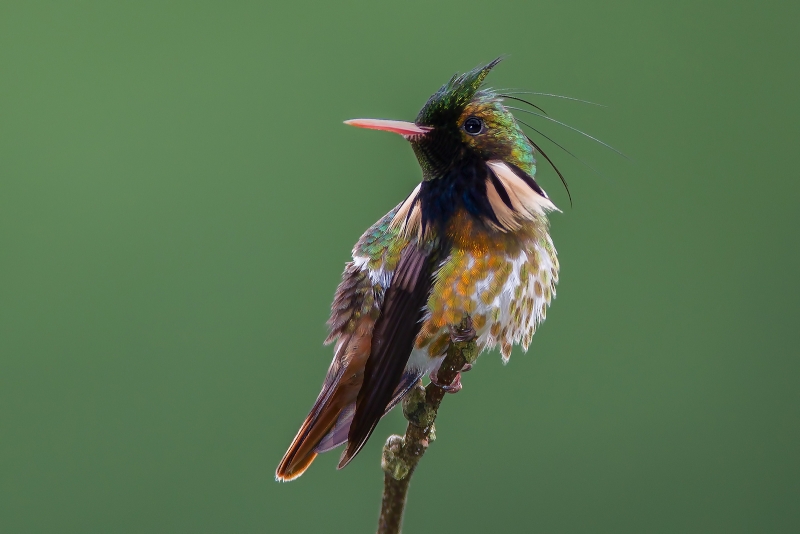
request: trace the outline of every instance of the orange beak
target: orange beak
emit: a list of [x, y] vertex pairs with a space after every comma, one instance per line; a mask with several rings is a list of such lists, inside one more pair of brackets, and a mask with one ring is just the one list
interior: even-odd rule
[[387, 131], [399, 134], [406, 138], [423, 135], [432, 129], [424, 126], [419, 126], [410, 122], [392, 120], [372, 119], [351, 119], [343, 122], [346, 124], [362, 128]]

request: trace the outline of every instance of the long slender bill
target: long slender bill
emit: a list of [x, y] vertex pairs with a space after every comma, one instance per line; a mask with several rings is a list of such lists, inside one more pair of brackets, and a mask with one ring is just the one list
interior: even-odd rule
[[422, 135], [428, 132], [430, 128], [423, 126], [419, 126], [411, 122], [377, 119], [351, 119], [343, 122], [346, 124], [362, 128], [387, 131], [399, 134], [407, 138]]

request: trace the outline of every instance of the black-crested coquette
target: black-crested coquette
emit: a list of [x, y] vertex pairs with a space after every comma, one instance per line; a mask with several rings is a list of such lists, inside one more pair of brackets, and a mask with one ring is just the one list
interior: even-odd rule
[[429, 99], [414, 122], [367, 119], [348, 120], [349, 125], [398, 133], [409, 141], [422, 169], [422, 180], [406, 198], [364, 233], [354, 248], [333, 301], [327, 342], [334, 343], [334, 357], [318, 398], [277, 469], [276, 478], [285, 482], [302, 475], [317, 455], [346, 443], [339, 467], [345, 466], [360, 451], [382, 416], [397, 404], [421, 377], [434, 375], [448, 348], [451, 327], [470, 316], [480, 352], [498, 347], [505, 361], [516, 344], [526, 350], [555, 293], [559, 266], [548, 230], [547, 212], [557, 209], [535, 179], [535, 155], [538, 151], [504, 103], [504, 97], [481, 85], [498, 60], [451, 79]]

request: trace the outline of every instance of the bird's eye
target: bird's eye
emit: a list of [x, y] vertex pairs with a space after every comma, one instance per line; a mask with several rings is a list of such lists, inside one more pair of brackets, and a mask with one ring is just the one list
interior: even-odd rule
[[471, 135], [476, 135], [482, 132], [484, 128], [483, 121], [475, 117], [469, 117], [464, 123], [463, 127], [464, 131]]

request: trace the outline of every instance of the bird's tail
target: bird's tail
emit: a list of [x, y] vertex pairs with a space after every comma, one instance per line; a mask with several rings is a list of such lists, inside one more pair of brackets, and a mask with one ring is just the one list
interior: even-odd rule
[[[357, 396], [362, 385], [365, 364], [370, 353], [370, 343], [362, 336], [342, 338], [337, 344], [336, 355], [329, 369], [320, 394], [276, 470], [276, 480], [281, 481], [290, 481], [302, 475], [319, 453], [326, 452], [348, 441], [348, 433], [355, 414]], [[407, 370], [398, 385], [389, 404], [386, 408], [386, 413], [399, 402], [422, 375], [422, 370]], [[346, 461], [340, 464], [340, 469], [352, 458], [348, 457]]]
[[[321, 393], [276, 470], [276, 480], [281, 481], [291, 481], [303, 474], [319, 453], [327, 452], [347, 442], [348, 433], [355, 411], [355, 391], [340, 384], [325, 391], [328, 386], [327, 380]], [[407, 393], [422, 376], [421, 371], [407, 371], [403, 376], [386, 411], [387, 414]], [[344, 467], [351, 458], [338, 467]]]
[[334, 373], [340, 376], [328, 376], [320, 394], [276, 470], [276, 479], [280, 481], [290, 481], [300, 476], [311, 464], [319, 452], [324, 452], [324, 450], [318, 450], [318, 446], [333, 429], [346, 407], [355, 401], [354, 392], [340, 384], [341, 373]]
[[328, 409], [315, 418], [313, 413], [307, 417], [288, 450], [281, 461], [276, 471], [276, 479], [280, 481], [289, 481], [301, 476], [317, 456], [315, 449], [317, 445], [328, 433], [334, 425], [339, 415], [339, 410], [333, 409]]

